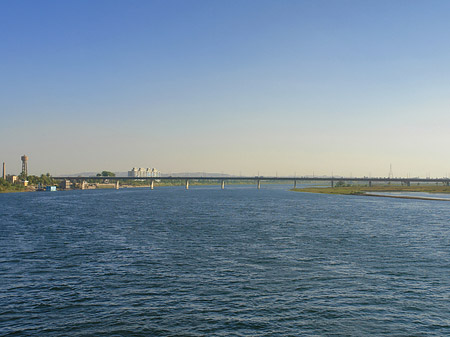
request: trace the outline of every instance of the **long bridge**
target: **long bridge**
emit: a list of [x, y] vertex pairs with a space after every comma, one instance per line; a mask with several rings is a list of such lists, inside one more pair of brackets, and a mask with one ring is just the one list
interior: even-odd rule
[[89, 180], [106, 180], [116, 182], [116, 188], [119, 188], [119, 181], [128, 181], [132, 180], [149, 181], [149, 187], [153, 190], [155, 181], [184, 181], [185, 188], [189, 189], [190, 181], [216, 181], [220, 182], [221, 188], [225, 189], [225, 183], [231, 181], [254, 181], [259, 190], [261, 187], [261, 182], [265, 181], [272, 182], [292, 182], [295, 189], [298, 182], [329, 182], [333, 188], [336, 182], [366, 182], [370, 187], [374, 183], [401, 183], [409, 186], [413, 183], [441, 183], [450, 186], [450, 178], [405, 178], [375, 177], [298, 177], [294, 176], [288, 177], [260, 176], [224, 176], [174, 176], [152, 177], [121, 177], [99, 176], [80, 176], [76, 177], [70, 176], [52, 177], [56, 180], [65, 180], [82, 182]]

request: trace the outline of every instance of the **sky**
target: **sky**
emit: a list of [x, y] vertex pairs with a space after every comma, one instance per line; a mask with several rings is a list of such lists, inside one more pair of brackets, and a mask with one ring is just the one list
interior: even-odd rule
[[378, 0], [214, 0], [141, 0], [87, 0], [47, 1], [1, 0], [0, 5], [0, 161], [6, 162], [7, 173], [20, 173], [22, 154], [29, 155], [29, 174], [67, 174], [83, 172], [127, 171], [134, 167], [155, 167], [164, 173], [187, 172], [208, 172], [249, 175], [297, 175], [388, 176], [391, 164], [395, 176], [445, 177], [450, 173], [450, 19], [450, 1]]

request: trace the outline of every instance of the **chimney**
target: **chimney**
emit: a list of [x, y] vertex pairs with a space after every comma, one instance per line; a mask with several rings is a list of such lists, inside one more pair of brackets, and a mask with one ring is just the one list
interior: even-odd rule
[[6, 175], [5, 162], [3, 162], [3, 173], [2, 178], [5, 179], [6, 179]]

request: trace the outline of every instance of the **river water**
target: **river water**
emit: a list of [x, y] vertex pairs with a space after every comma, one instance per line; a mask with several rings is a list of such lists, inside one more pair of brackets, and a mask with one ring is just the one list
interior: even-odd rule
[[312, 335], [377, 336], [450, 336], [450, 206], [449, 202], [300, 193], [288, 191], [289, 186], [263, 185], [259, 192], [254, 186], [194, 187], [187, 191], [180, 187], [163, 187], [153, 190], [138, 188], [134, 189], [0, 194], [0, 336], [307, 336]]

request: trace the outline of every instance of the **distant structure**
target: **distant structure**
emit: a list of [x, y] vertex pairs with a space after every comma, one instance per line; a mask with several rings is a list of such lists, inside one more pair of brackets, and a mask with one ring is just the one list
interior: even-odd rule
[[8, 181], [13, 184], [17, 182], [18, 182], [18, 176], [14, 175], [9, 175], [6, 177], [7, 181]]
[[392, 179], [394, 178], [392, 167], [392, 164], [390, 164], [389, 178]]
[[158, 170], [154, 168], [145, 168], [147, 169], [141, 168], [134, 168], [130, 171], [128, 171], [128, 177], [144, 178], [149, 177], [161, 177], [161, 172]]
[[3, 162], [3, 172], [2, 177], [5, 181], [6, 178], [6, 175], [5, 162]]
[[22, 175], [23, 173], [26, 178], [28, 174], [27, 168], [28, 156], [24, 155], [21, 157], [22, 163]]
[[67, 179], [63, 180], [60, 184], [60, 188], [64, 189], [65, 190], [71, 189], [72, 187], [72, 182], [69, 180], [65, 180]]

